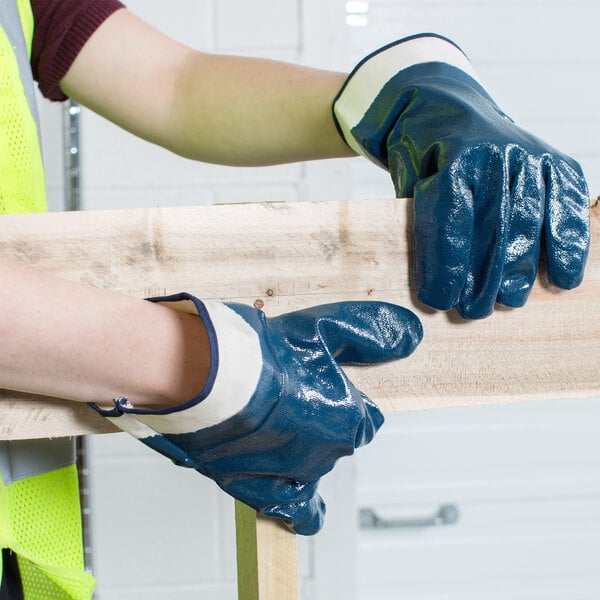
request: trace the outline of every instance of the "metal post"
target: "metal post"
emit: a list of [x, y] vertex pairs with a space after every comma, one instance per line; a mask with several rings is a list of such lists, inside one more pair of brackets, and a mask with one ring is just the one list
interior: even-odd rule
[[[70, 100], [64, 105], [63, 118], [64, 175], [64, 208], [68, 211], [78, 211], [81, 207], [80, 154], [79, 141], [79, 129], [80, 107], [74, 100]], [[79, 481], [82, 527], [82, 534], [84, 550], [84, 566], [87, 572], [92, 572], [92, 546], [91, 523], [90, 488], [88, 443], [86, 437], [80, 436], [75, 439], [77, 465]]]
[[64, 201], [65, 210], [70, 211], [79, 210], [81, 206], [80, 181], [79, 125], [80, 107], [75, 101], [69, 100], [65, 105], [63, 116], [64, 178]]

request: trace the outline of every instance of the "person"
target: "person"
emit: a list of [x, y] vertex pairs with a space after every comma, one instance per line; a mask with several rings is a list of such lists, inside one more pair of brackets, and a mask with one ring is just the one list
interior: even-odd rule
[[[524, 305], [544, 253], [551, 282], [568, 289], [582, 281], [589, 242], [589, 198], [580, 165], [514, 124], [489, 97], [462, 51], [449, 40], [431, 33], [400, 40], [365, 58], [350, 75], [260, 59], [214, 55], [192, 50], [147, 25], [115, 0], [7, 0], [2, 4], [4, 88], [0, 111], [5, 122], [0, 201], [3, 212], [44, 210], [43, 181], [31, 89], [32, 73], [46, 97], [58, 101], [71, 97], [138, 136], [191, 159], [230, 165], [256, 165], [362, 155], [389, 170], [397, 194], [415, 198], [415, 279], [420, 299], [438, 310], [456, 309], [463, 318], [484, 318], [492, 312], [496, 302], [514, 307]], [[377, 302], [349, 302], [313, 307], [272, 318], [244, 304], [206, 303], [184, 292], [164, 298], [136, 299], [66, 281], [2, 260], [0, 302], [3, 312], [0, 387], [82, 401], [158, 452], [213, 479], [224, 490], [267, 515], [280, 518], [299, 534], [314, 534], [322, 525], [325, 505], [317, 492], [318, 481], [341, 456], [370, 441], [384, 420], [376, 406], [346, 378], [340, 365], [373, 363], [407, 357], [422, 339], [420, 320], [403, 307]], [[77, 536], [61, 534], [72, 513], [73, 470], [65, 443], [45, 440], [36, 444], [3, 444], [0, 463], [2, 477], [0, 539], [7, 550], [0, 598], [88, 598], [94, 584], [78, 571]], [[18, 509], [32, 500], [27, 491], [37, 479], [36, 502], [30, 512], [43, 516], [22, 532]]]

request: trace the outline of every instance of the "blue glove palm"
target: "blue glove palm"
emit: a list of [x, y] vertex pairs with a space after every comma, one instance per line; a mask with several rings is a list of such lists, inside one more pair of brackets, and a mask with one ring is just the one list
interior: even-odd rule
[[297, 533], [309, 535], [321, 529], [325, 506], [316, 490], [319, 478], [330, 470], [338, 459], [370, 441], [383, 422], [383, 417], [377, 407], [351, 383], [340, 368], [341, 364], [371, 364], [405, 357], [415, 349], [422, 336], [421, 323], [411, 312], [395, 305], [373, 302], [349, 302], [319, 306], [267, 319], [262, 311], [239, 304], [205, 304], [186, 293], [154, 301], [169, 302], [172, 307], [196, 313], [202, 318], [211, 342], [212, 369], [206, 387], [195, 399], [174, 409], [159, 411], [136, 409], [123, 398], [115, 399], [113, 409], [105, 410], [93, 405], [101, 414], [177, 464], [192, 468], [209, 477], [228, 493], [266, 515], [285, 519]]
[[369, 56], [353, 71], [334, 104], [334, 113], [342, 135], [354, 150], [389, 170], [398, 196], [415, 198], [415, 278], [420, 300], [443, 311], [455, 307], [463, 317], [478, 318], [491, 314], [495, 302], [514, 307], [524, 305], [537, 274], [540, 252], [545, 251], [549, 280], [566, 290], [578, 285], [582, 279], [589, 246], [589, 196], [580, 165], [514, 124], [497, 106], [478, 81], [469, 61], [453, 43], [437, 36], [425, 35], [404, 39]]

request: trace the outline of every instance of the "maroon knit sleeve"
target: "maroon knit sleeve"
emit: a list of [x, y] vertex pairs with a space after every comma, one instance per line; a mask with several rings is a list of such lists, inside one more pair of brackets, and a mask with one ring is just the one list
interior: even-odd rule
[[59, 84], [86, 42], [107, 17], [124, 5], [118, 0], [31, 0], [34, 19], [34, 34], [31, 61], [34, 79], [38, 81], [40, 90], [44, 96], [52, 100], [63, 101], [66, 97], [59, 88]]

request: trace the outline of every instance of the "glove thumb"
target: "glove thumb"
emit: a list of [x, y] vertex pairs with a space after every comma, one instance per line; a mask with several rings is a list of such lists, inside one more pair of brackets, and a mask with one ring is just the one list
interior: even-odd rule
[[291, 328], [296, 329], [297, 333], [306, 339], [317, 338], [339, 364], [369, 364], [389, 361], [405, 357], [411, 354], [422, 339], [423, 331], [420, 319], [410, 311], [397, 305], [381, 302], [343, 302], [321, 305], [278, 317], [287, 321], [281, 325], [288, 331], [288, 337]]

